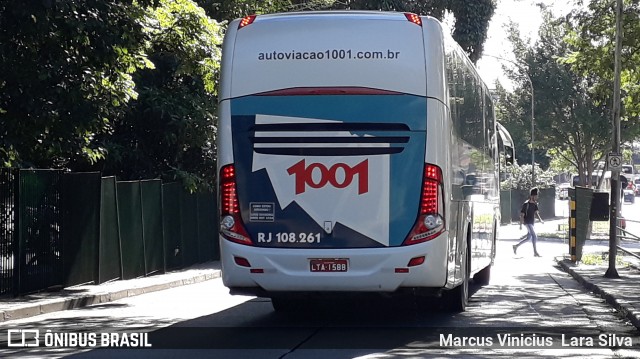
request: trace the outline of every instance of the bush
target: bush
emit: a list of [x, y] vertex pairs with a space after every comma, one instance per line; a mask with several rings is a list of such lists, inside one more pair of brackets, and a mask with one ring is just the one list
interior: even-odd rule
[[532, 166], [528, 164], [521, 165], [515, 164], [507, 167], [505, 172], [507, 173], [507, 179], [501, 182], [501, 190], [528, 190], [534, 187], [537, 187], [541, 189], [553, 187], [555, 183], [553, 179], [554, 173], [549, 170], [542, 170], [536, 163], [535, 170], [535, 175], [536, 183], [532, 185], [531, 176], [531, 170]]

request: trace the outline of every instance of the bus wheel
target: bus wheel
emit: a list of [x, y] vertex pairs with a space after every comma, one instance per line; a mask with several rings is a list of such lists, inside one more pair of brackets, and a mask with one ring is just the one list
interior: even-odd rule
[[448, 305], [448, 309], [452, 312], [464, 312], [468, 304], [469, 292], [469, 281], [470, 271], [468, 259], [468, 254], [465, 249], [464, 257], [461, 261], [461, 271], [463, 274], [463, 279], [461, 284], [455, 288], [445, 293], [448, 294], [442, 299], [446, 300], [445, 305]]
[[491, 255], [491, 264], [490, 264], [474, 275], [473, 280], [475, 284], [482, 285], [488, 285], [490, 281], [492, 262], [493, 264], [493, 258], [495, 258], [496, 244], [496, 226], [497, 228], [496, 222], [494, 222], [493, 229], [493, 235]]

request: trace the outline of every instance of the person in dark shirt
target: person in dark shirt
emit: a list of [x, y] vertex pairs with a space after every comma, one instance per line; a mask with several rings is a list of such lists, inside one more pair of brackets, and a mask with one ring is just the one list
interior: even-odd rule
[[535, 217], [537, 217], [543, 224], [544, 222], [540, 216], [537, 203], [538, 197], [538, 189], [536, 188], [531, 189], [529, 199], [523, 203], [520, 213], [520, 230], [523, 224], [526, 226], [528, 233], [523, 239], [513, 246], [513, 250], [514, 254], [517, 254], [517, 248], [522, 244], [531, 238], [535, 257], [540, 257], [536, 247], [537, 237], [534, 228]]

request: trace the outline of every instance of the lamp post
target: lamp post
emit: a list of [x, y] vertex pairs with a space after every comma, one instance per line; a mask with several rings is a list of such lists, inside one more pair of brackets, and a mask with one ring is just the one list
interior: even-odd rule
[[[621, 62], [622, 30], [622, 22], [623, 0], [616, 0], [616, 22], [615, 41], [614, 64], [614, 83], [613, 106], [613, 145], [612, 152], [615, 154], [620, 154], [620, 113], [621, 109], [620, 102]], [[610, 230], [609, 237], [609, 255], [608, 268], [603, 277], [610, 278], [620, 278], [616, 268], [617, 244], [618, 209], [620, 202], [619, 177], [619, 171], [612, 171], [611, 182]]]
[[531, 90], [531, 160], [532, 170], [531, 177], [532, 187], [535, 187], [536, 183], [535, 178], [535, 167], [534, 138], [534, 128], [535, 119], [534, 112], [534, 90], [531, 79], [524, 68], [519, 64], [511, 60], [496, 56], [492, 55], [484, 54], [483, 56], [490, 57], [499, 60], [506, 61], [514, 65], [519, 69], [520, 69], [526, 78], [530, 86]]

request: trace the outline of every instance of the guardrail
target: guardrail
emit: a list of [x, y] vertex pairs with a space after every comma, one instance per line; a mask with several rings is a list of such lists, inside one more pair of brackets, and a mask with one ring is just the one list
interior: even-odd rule
[[[617, 240], [618, 244], [616, 245], [617, 249], [639, 260], [640, 260], [640, 255], [633, 252], [620, 246], [620, 240], [622, 239], [635, 241], [640, 243], [640, 237], [629, 232], [627, 230], [617, 226], [618, 231]], [[625, 219], [627, 222], [640, 223], [640, 221], [629, 220]]]

